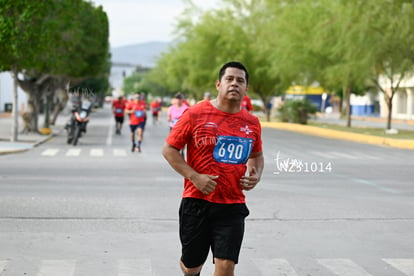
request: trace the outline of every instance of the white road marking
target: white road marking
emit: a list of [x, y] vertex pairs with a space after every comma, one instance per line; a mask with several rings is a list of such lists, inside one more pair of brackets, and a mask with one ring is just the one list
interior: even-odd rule
[[96, 157], [102, 157], [104, 154], [103, 149], [91, 149], [90, 151], [90, 155]]
[[349, 259], [342, 259], [338, 258], [340, 259], [318, 259], [318, 262], [336, 275], [341, 276], [373, 276], [370, 274], [360, 266]]
[[113, 149], [113, 155], [115, 156], [122, 157], [127, 156], [127, 154], [125, 149]]
[[73, 276], [75, 271], [76, 261], [72, 260], [43, 260], [41, 263], [39, 272], [36, 276]]
[[396, 269], [404, 273], [408, 276], [414, 276], [414, 259], [383, 259], [383, 261], [384, 261]]
[[70, 149], [66, 152], [66, 156], [79, 156], [81, 152], [81, 149], [75, 148], [74, 149]]
[[112, 141], [113, 129], [113, 120], [115, 120], [111, 117], [110, 119], [108, 133], [106, 141], [106, 145], [112, 145]]
[[59, 151], [59, 149], [49, 148], [51, 149], [47, 149], [40, 154], [43, 156], [55, 156]]
[[296, 272], [287, 260], [283, 259], [252, 259], [253, 262], [256, 266], [259, 271], [261, 276], [297, 276]]
[[118, 272], [119, 270], [118, 276], [152, 276], [152, 269], [151, 260], [149, 259], [120, 259], [118, 262]]
[[8, 263], [8, 261], [6, 260], [0, 260], [0, 276], [6, 267]]

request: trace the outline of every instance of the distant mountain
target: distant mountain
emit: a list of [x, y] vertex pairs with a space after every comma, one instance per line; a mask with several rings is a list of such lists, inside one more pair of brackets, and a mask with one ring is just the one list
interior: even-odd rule
[[156, 59], [162, 54], [160, 53], [167, 51], [168, 49], [169, 42], [162, 42], [156, 41], [152, 42], [129, 45], [112, 48], [111, 51], [112, 56], [111, 58], [113, 63], [127, 63], [131, 64], [140, 65], [144, 67], [152, 67], [156, 64]]
[[118, 90], [122, 88], [124, 78], [129, 76], [135, 69], [137, 65], [144, 67], [154, 67], [156, 60], [161, 54], [163, 52], [167, 51], [169, 46], [169, 42], [148, 42], [146, 43], [136, 44], [117, 47], [111, 49], [111, 59], [112, 63], [110, 79], [111, 85], [114, 89]]

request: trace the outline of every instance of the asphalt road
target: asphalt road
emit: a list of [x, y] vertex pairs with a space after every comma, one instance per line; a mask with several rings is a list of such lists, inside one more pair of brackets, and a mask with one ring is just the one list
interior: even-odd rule
[[[0, 275], [85, 276], [119, 276], [181, 275], [178, 267], [179, 249], [177, 212], [182, 190], [182, 178], [171, 169], [161, 155], [161, 148], [168, 131], [167, 122], [155, 125], [148, 121], [141, 153], [131, 153], [128, 126], [124, 125], [122, 136], [115, 135], [113, 121], [108, 109], [93, 113], [87, 133], [76, 147], [67, 145], [64, 133], [27, 152], [0, 156]], [[414, 151], [347, 142], [267, 128], [262, 130], [266, 165], [260, 186], [246, 194], [250, 211], [239, 265], [235, 274], [241, 276], [312, 275], [350, 275], [354, 276], [383, 275], [414, 275], [414, 194], [413, 177]], [[202, 275], [212, 275], [212, 266], [210, 258]]]

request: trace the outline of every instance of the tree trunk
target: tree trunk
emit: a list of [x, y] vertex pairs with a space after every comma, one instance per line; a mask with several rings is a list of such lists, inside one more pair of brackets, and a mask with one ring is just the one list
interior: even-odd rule
[[45, 96], [44, 97], [44, 123], [43, 127], [45, 128], [49, 128], [50, 126], [50, 112], [52, 107], [54, 94], [57, 89], [58, 85], [58, 80], [55, 78], [51, 78], [47, 81], [46, 81], [48, 85], [44, 86], [43, 84], [43, 88], [44, 90], [40, 93]]
[[29, 93], [26, 93], [26, 94], [28, 98], [28, 111], [23, 114], [23, 119], [25, 123], [22, 133], [27, 133], [31, 132], [38, 133], [38, 121], [39, 105], [37, 102], [36, 98], [33, 94]]
[[346, 125], [347, 127], [351, 127], [351, 107], [350, 102], [351, 88], [349, 87], [347, 87], [343, 90], [346, 107], [345, 112], [347, 121]]
[[[58, 100], [57, 104], [54, 105], [54, 107], [52, 117], [50, 124], [53, 125], [55, 125], [58, 115], [63, 111], [66, 106], [68, 99], [68, 98], [67, 94], [65, 90], [59, 89], [59, 93], [66, 95]], [[61, 92], [62, 90], [63, 92], [63, 93]]]
[[392, 101], [392, 97], [387, 97], [386, 100], [387, 105], [388, 109], [387, 120], [386, 129], [389, 130], [391, 129], [392, 119], [392, 110], [393, 106]]
[[19, 121], [18, 114], [18, 90], [17, 73], [18, 75], [17, 70], [13, 68], [12, 76], [13, 78], [13, 94], [12, 113], [12, 119], [11, 138], [11, 142], [14, 142], [18, 140], [18, 119]]
[[268, 122], [272, 121], [271, 120], [271, 110], [267, 107], [265, 107], [265, 111], [267, 123]]
[[45, 75], [39, 74], [34, 77], [30, 79], [18, 80], [19, 86], [23, 89], [27, 96], [28, 100], [28, 112], [24, 113], [24, 117], [26, 124], [22, 132], [32, 132], [39, 133], [38, 126], [38, 120], [40, 107], [43, 93], [48, 85], [48, 79], [50, 78]]

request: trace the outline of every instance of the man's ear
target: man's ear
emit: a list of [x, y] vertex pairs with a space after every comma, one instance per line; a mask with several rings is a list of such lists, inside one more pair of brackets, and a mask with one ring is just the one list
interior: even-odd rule
[[219, 80], [216, 80], [216, 89], [219, 90], [220, 82]]

